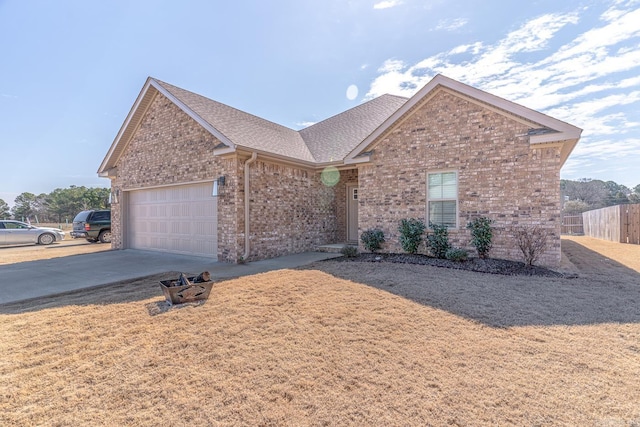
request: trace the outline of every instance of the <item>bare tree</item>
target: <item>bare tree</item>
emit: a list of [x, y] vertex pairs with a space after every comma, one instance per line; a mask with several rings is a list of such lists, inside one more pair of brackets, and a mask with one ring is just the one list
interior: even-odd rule
[[518, 247], [521, 251], [525, 262], [528, 266], [532, 266], [546, 250], [548, 236], [547, 231], [538, 225], [532, 226], [520, 226], [514, 227], [513, 232]]
[[609, 191], [605, 183], [599, 180], [592, 180], [587, 178], [583, 178], [577, 181], [566, 181], [564, 187], [564, 194], [569, 197], [569, 200], [578, 200], [584, 202], [592, 209], [603, 207], [607, 205], [607, 200], [609, 196]]

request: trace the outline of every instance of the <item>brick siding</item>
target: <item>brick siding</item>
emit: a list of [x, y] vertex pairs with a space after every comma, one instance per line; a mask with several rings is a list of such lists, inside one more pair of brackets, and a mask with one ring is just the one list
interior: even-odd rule
[[473, 251], [466, 223], [476, 217], [485, 216], [495, 220], [494, 244], [490, 257], [520, 260], [521, 254], [515, 245], [511, 230], [514, 226], [539, 224], [550, 232], [549, 246], [539, 263], [555, 267], [560, 261], [560, 200], [559, 187], [560, 149], [556, 147], [532, 149], [526, 135], [530, 128], [541, 127], [534, 123], [529, 124], [518, 121], [465, 99], [448, 90], [440, 90], [412, 113], [397, 127], [375, 144], [371, 163], [359, 166], [359, 233], [370, 228], [382, 228], [387, 240], [384, 250], [391, 252], [401, 251], [397, 229], [400, 219], [414, 217], [426, 221], [427, 192], [426, 179], [428, 172], [458, 171], [459, 228], [450, 230], [450, 238], [453, 245]]
[[158, 94], [149, 107], [138, 128], [118, 162], [116, 178], [112, 180], [112, 188], [120, 190], [120, 197], [117, 203], [112, 204], [112, 246], [116, 249], [124, 249], [123, 232], [123, 218], [127, 197], [125, 190], [203, 181], [212, 181], [222, 175], [227, 177], [227, 185], [232, 191], [223, 194], [218, 201], [218, 259], [223, 260], [235, 260], [237, 249], [236, 244], [237, 224], [235, 212], [238, 200], [233, 189], [237, 183], [238, 159], [225, 159], [213, 157], [213, 148], [220, 142], [163, 95]]

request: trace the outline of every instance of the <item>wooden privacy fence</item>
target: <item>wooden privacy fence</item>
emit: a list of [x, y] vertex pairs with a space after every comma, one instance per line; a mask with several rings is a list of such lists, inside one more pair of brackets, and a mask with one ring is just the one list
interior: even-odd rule
[[582, 214], [577, 215], [562, 215], [561, 233], [563, 234], [580, 235], [584, 234], [583, 225], [583, 220]]
[[640, 244], [640, 204], [623, 204], [585, 212], [582, 214], [583, 220], [584, 234], [596, 238], [623, 243]]

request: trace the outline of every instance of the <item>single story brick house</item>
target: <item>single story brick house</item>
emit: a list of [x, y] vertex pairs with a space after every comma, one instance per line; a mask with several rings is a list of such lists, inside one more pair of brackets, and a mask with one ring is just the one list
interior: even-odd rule
[[579, 128], [438, 74], [410, 99], [386, 94], [301, 130], [293, 130], [152, 78], [148, 78], [97, 172], [112, 181], [112, 244], [115, 249], [132, 248], [202, 256], [228, 262], [262, 259], [311, 250], [322, 244], [357, 242], [362, 231], [373, 228], [383, 229], [387, 241], [382, 251], [401, 252], [397, 227], [402, 218], [416, 218], [448, 225], [452, 244], [470, 249], [467, 222], [482, 215], [495, 220], [494, 246], [489, 256], [508, 259], [521, 259], [510, 231], [514, 225], [538, 224], [549, 230], [550, 244], [540, 263], [552, 266], [560, 263], [560, 170], [582, 134]]

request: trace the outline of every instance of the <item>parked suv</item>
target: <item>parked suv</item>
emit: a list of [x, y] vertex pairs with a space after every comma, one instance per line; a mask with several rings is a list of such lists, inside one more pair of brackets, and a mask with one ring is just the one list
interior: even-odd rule
[[84, 237], [91, 242], [99, 241], [102, 243], [111, 243], [111, 210], [86, 210], [77, 214], [73, 221], [73, 230], [69, 234], [74, 238]]

